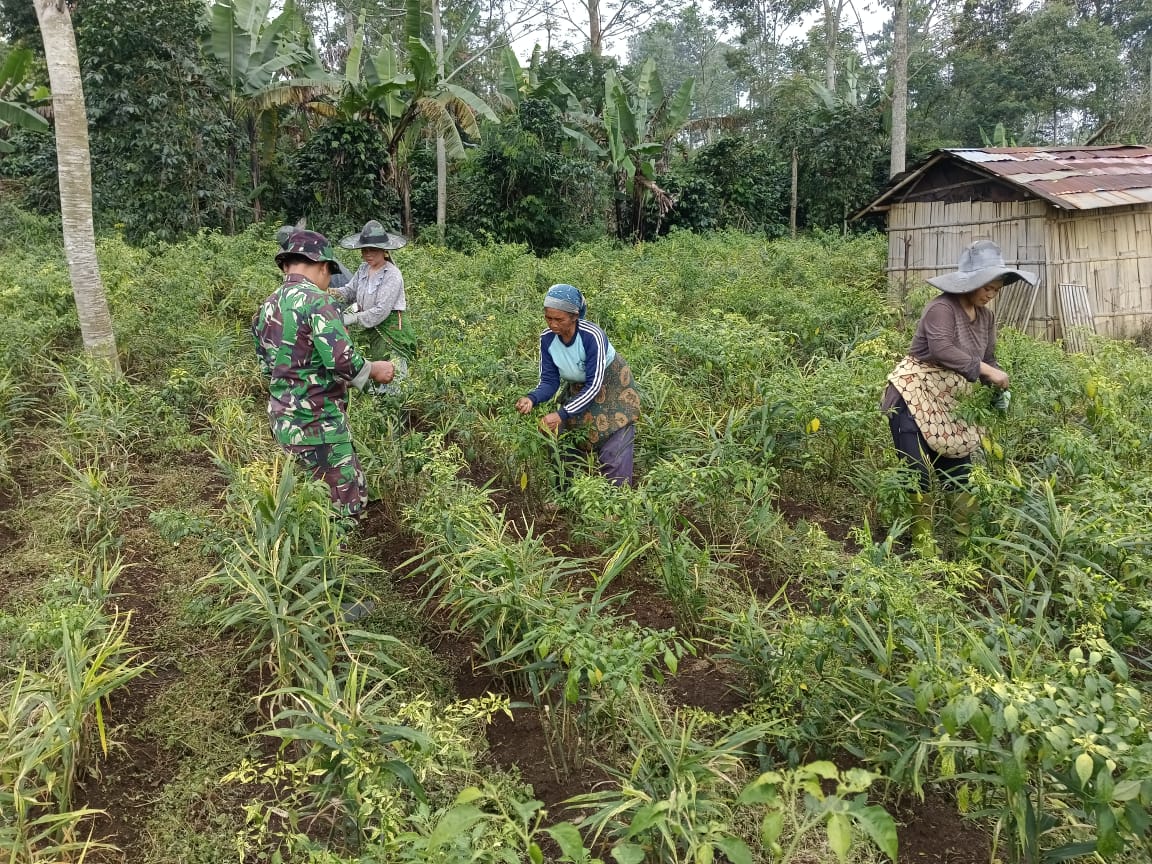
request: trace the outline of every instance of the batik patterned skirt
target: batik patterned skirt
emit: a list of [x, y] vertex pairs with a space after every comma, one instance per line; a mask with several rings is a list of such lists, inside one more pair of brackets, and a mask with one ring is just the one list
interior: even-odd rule
[[[636, 422], [640, 413], [640, 394], [636, 386], [629, 366], [618, 354], [605, 370], [605, 381], [596, 397], [584, 412], [565, 421], [565, 429], [587, 428], [589, 444], [596, 449], [614, 433]], [[565, 403], [578, 396], [585, 384], [569, 384], [561, 403]]]

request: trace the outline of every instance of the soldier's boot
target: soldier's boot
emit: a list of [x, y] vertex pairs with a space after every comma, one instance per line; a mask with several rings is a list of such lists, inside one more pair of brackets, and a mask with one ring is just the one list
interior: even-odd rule
[[910, 532], [913, 549], [926, 557], [937, 557], [938, 551], [933, 531], [933, 513], [935, 497], [932, 493], [924, 492], [918, 492], [915, 496], [913, 506], [913, 513]]
[[978, 509], [978, 502], [975, 496], [968, 492], [955, 492], [947, 494], [946, 499], [947, 507], [954, 531], [961, 539], [968, 540], [971, 535], [971, 521]]

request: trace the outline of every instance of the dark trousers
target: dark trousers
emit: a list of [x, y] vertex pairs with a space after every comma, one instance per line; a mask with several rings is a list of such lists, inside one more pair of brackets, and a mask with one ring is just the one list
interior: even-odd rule
[[936, 452], [928, 445], [904, 401], [901, 397], [889, 414], [889, 425], [895, 447], [906, 464], [918, 473], [920, 491], [930, 491], [933, 487], [933, 474], [938, 475], [937, 482], [945, 491], [961, 491], [967, 484], [971, 469], [971, 457], [947, 457]]

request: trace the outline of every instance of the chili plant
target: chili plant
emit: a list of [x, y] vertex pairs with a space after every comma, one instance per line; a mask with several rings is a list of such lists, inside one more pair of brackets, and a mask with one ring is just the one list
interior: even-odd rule
[[[898, 841], [895, 821], [881, 806], [867, 804], [865, 793], [880, 776], [857, 767], [841, 772], [832, 762], [816, 761], [792, 770], [766, 772], [746, 786], [738, 798], [738, 804], [763, 806], [760, 839], [771, 861], [787, 864], [796, 860], [806, 839], [823, 826], [828, 845], [840, 862], [845, 862], [854, 844], [853, 825], [858, 827], [893, 861], [897, 860]], [[833, 793], [825, 792], [825, 784], [835, 784]], [[751, 861], [750, 855], [743, 860]]]

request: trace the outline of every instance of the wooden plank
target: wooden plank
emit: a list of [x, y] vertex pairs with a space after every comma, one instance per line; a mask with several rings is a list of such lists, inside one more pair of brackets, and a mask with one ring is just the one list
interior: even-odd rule
[[1027, 332], [1032, 318], [1032, 314], [1038, 291], [1037, 287], [1021, 281], [1005, 286], [996, 301], [996, 311], [997, 320], [1000, 325]]
[[1087, 285], [1072, 283], [1059, 283], [1057, 294], [1061, 332], [1065, 350], [1071, 353], [1087, 353], [1091, 350], [1088, 334], [1096, 334], [1095, 321], [1089, 302]]

